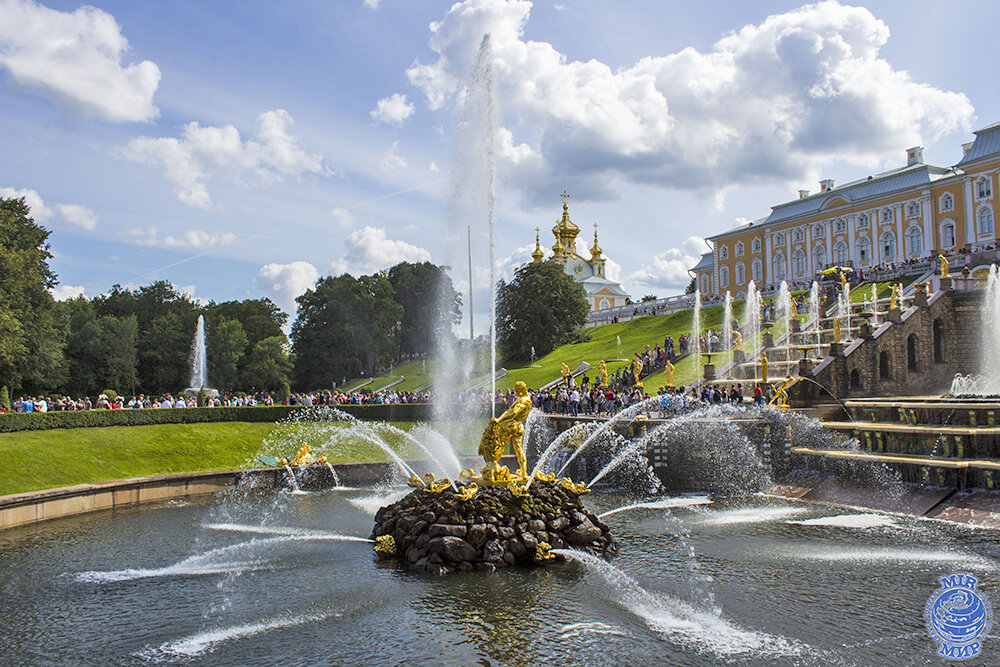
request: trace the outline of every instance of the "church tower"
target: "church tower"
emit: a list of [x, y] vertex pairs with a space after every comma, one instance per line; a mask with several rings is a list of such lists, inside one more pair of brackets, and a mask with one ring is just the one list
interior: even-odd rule
[[606, 261], [603, 256], [603, 252], [598, 243], [597, 223], [594, 223], [594, 243], [591, 252], [591, 257], [589, 263], [595, 275], [600, 278], [605, 278], [605, 267]]
[[533, 263], [539, 263], [543, 261], [544, 257], [544, 253], [540, 247], [540, 241], [539, 236], [540, 228], [536, 227], [536, 245], [534, 250], [531, 255]]
[[561, 263], [565, 263], [569, 256], [575, 254], [575, 241], [580, 229], [569, 219], [567, 200], [570, 196], [564, 191], [561, 196], [564, 200], [562, 218], [552, 229], [553, 234], [556, 238], [556, 243], [553, 247], [554, 256], [553, 259]]

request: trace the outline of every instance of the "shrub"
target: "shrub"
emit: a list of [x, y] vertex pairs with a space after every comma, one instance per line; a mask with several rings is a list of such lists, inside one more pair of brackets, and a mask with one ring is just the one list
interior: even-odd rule
[[202, 386], [199, 391], [197, 395], [197, 407], [206, 407], [208, 400], [208, 394], [204, 386]]
[[275, 400], [280, 403], [286, 403], [291, 393], [289, 384], [287, 381], [283, 381], [276, 395]]
[[111, 389], [106, 389], [101, 392], [106, 396], [109, 402], [113, 402], [117, 400], [118, 396], [117, 392]]
[[9, 391], [6, 385], [3, 385], [0, 389], [0, 408], [4, 409], [5, 411], [10, 412], [11, 410], [11, 404], [10, 400]]

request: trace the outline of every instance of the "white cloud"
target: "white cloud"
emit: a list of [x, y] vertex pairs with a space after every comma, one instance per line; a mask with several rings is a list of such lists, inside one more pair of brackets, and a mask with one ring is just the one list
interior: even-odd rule
[[133, 228], [125, 232], [126, 238], [139, 245], [153, 247], [206, 250], [219, 247], [229, 244], [236, 239], [235, 234], [227, 232], [213, 234], [202, 230], [190, 230], [179, 236], [169, 236], [160, 237], [155, 226]]
[[32, 189], [17, 189], [9, 187], [0, 187], [0, 197], [7, 198], [25, 198], [26, 202], [30, 209], [30, 216], [37, 222], [42, 223], [53, 217], [53, 211], [45, 205], [44, 200], [38, 192]]
[[378, 9], [380, 4], [381, 0], [363, 0], [363, 6], [374, 10]]
[[149, 60], [123, 66], [123, 57], [129, 50], [129, 45], [113, 15], [91, 6], [82, 6], [71, 13], [54, 10], [29, 0], [0, 0], [0, 66], [8, 71], [12, 80], [21, 87], [35, 91], [51, 99], [61, 106], [74, 112], [114, 122], [149, 121], [160, 115], [152, 99], [160, 79], [159, 68]]
[[369, 112], [374, 121], [399, 126], [414, 113], [414, 105], [408, 102], [405, 94], [395, 93], [389, 97], [378, 100], [376, 108]]
[[411, 83], [423, 92], [431, 109], [457, 104], [465, 97], [463, 89], [484, 32], [491, 35], [498, 91], [509, 128], [532, 128], [516, 139], [510, 129], [500, 129], [498, 151], [503, 176], [538, 203], [550, 192], [570, 188], [582, 198], [611, 198], [617, 194], [616, 183], [651, 183], [713, 195], [726, 187], [795, 181], [837, 158], [868, 165], [900, 156], [902, 147], [931, 141], [949, 132], [969, 128], [974, 109], [965, 95], [944, 91], [914, 80], [878, 55], [890, 36], [888, 27], [865, 8], [822, 2], [772, 16], [727, 35], [704, 52], [689, 47], [673, 54], [647, 56], [630, 66], [614, 68], [596, 60], [571, 61], [550, 44], [523, 38], [532, 3], [522, 0], [467, 0], [452, 5], [442, 20], [431, 24], [430, 46], [438, 58], [429, 64], [416, 63], [407, 70]]
[[390, 268], [396, 264], [405, 261], [417, 263], [431, 260], [431, 255], [429, 251], [406, 242], [388, 239], [384, 229], [366, 226], [351, 233], [345, 243], [347, 248], [345, 254], [331, 263], [331, 268], [335, 274], [350, 273], [359, 275]]
[[356, 218], [352, 212], [345, 208], [339, 207], [331, 210], [331, 217], [333, 218], [337, 225], [343, 228], [351, 228], [357, 223]]
[[645, 287], [649, 287], [681, 293], [690, 282], [689, 269], [693, 268], [708, 249], [701, 237], [691, 236], [683, 244], [681, 248], [671, 248], [655, 255], [651, 262], [641, 267], [629, 275], [625, 282]]
[[254, 280], [255, 286], [265, 292], [282, 310], [290, 315], [290, 320], [294, 318], [297, 310], [295, 299], [313, 286], [319, 277], [319, 272], [311, 263], [303, 261], [296, 261], [288, 264], [272, 263], [262, 266]]
[[50, 289], [50, 292], [56, 301], [63, 301], [85, 295], [85, 286], [58, 285]]
[[232, 124], [221, 127], [202, 127], [196, 122], [188, 123], [179, 138], [167, 137], [138, 137], [116, 151], [119, 157], [158, 168], [173, 186], [179, 199], [187, 205], [208, 209], [212, 203], [206, 183], [215, 172], [239, 182], [247, 174], [253, 175], [260, 183], [266, 184], [306, 174], [327, 175], [332, 172], [323, 164], [321, 155], [306, 153], [287, 131], [294, 121], [284, 108], [260, 113], [253, 138], [243, 141], [238, 130]]
[[209, 301], [206, 299], [196, 296], [196, 285], [192, 284], [191, 285], [181, 286], [177, 287], [177, 290], [182, 294], [186, 296], [192, 301], [202, 306], [208, 305]]
[[396, 152], [398, 145], [398, 141], [394, 141], [390, 147], [383, 156], [381, 164], [381, 169], [383, 172], [390, 173], [406, 167], [408, 163], [403, 157], [399, 156]]
[[97, 215], [90, 209], [84, 206], [75, 204], [57, 204], [55, 207], [63, 221], [76, 225], [88, 230], [95, 230], [97, 223]]
[[440, 172], [440, 167], [436, 164], [437, 163], [432, 161], [429, 165], [428, 167], [429, 171], [434, 172]]

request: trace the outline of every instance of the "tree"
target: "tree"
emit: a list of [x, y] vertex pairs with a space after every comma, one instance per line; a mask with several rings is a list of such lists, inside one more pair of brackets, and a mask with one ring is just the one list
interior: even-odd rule
[[247, 348], [244, 353], [249, 353], [260, 341], [274, 336], [284, 337], [283, 327], [289, 318], [276, 304], [267, 298], [217, 303], [210, 303], [205, 310], [206, 319], [210, 323], [215, 318], [226, 318], [238, 321], [241, 325], [247, 337]]
[[62, 348], [54, 317], [54, 301], [49, 290], [57, 284], [56, 276], [47, 265], [51, 255], [47, 241], [50, 232], [36, 224], [30, 216], [30, 209], [24, 198], [0, 198], [0, 378], [16, 393], [23, 390], [34, 392], [49, 388], [59, 383], [62, 363]]
[[237, 388], [238, 366], [244, 355], [247, 345], [247, 336], [240, 322], [234, 319], [220, 318], [206, 328], [206, 350], [209, 380], [224, 393]]
[[696, 280], [693, 276], [685, 290], [685, 294], [694, 294], [696, 290]]
[[577, 335], [586, 319], [589, 307], [583, 288], [558, 265], [551, 261], [525, 264], [518, 269], [510, 283], [499, 282], [497, 299], [497, 338], [502, 358], [512, 361], [529, 360], [533, 346], [536, 357], [547, 354], [560, 345], [570, 341]]
[[656, 301], [658, 297], [656, 295], [648, 294], [649, 295], [645, 295], [641, 298], [640, 302], [645, 302]]
[[388, 279], [393, 288], [395, 301], [403, 308], [397, 343], [399, 355], [420, 354], [434, 351], [442, 338], [451, 336], [452, 327], [461, 322], [461, 295], [455, 291], [451, 279], [443, 269], [428, 262], [418, 264], [403, 262], [388, 270]]
[[247, 388], [252, 388], [263, 391], [274, 392], [280, 392], [283, 387], [287, 387], [293, 371], [293, 365], [288, 353], [287, 339], [284, 335], [267, 338], [258, 342], [247, 357], [244, 364], [242, 385]]

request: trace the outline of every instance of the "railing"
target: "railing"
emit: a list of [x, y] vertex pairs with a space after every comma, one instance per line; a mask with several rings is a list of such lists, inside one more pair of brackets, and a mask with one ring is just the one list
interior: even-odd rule
[[613, 321], [624, 322], [642, 317], [668, 314], [694, 307], [694, 294], [684, 294], [648, 301], [630, 304], [623, 306], [595, 311], [588, 314], [587, 321], [584, 326], [589, 327], [609, 323]]

